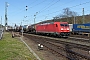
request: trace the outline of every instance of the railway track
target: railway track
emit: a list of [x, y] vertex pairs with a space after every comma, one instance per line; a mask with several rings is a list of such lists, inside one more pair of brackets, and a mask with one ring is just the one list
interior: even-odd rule
[[[85, 44], [89, 45], [90, 41], [90, 37], [85, 36], [83, 35], [84, 36], [80, 35], [73, 35], [67, 38], [63, 38], [57, 37], [55, 36], [54, 38], [58, 39], [62, 39], [62, 40], [66, 39], [71, 42], [75, 42], [81, 44]], [[49, 36], [52, 37], [54, 36]]]
[[[48, 49], [46, 50], [49, 50], [53, 52], [54, 52], [54, 54], [58, 55], [56, 56], [61, 56], [62, 55], [64, 57], [68, 58], [70, 60], [84, 60], [82, 59], [90, 60], [90, 55], [89, 57], [90, 54], [89, 54], [84, 51], [90, 51], [90, 45], [86, 44], [75, 43], [66, 39], [53, 38], [51, 37], [41, 36], [28, 34], [24, 34], [24, 36], [33, 40], [37, 43], [42, 44]], [[83, 52], [81, 51], [80, 53], [79, 49], [83, 50]], [[76, 48], [77, 51], [75, 51]], [[78, 53], [78, 51], [79, 51], [79, 52]]]
[[90, 37], [89, 37], [85, 35], [71, 35], [68, 39], [69, 40], [79, 41], [78, 42], [90, 43]]
[[[88, 37], [85, 35], [71, 35], [69, 38], [68, 36], [67, 40], [72, 40], [80, 42], [83, 42], [90, 43], [90, 37]], [[48, 36], [51, 37], [63, 39], [66, 39], [66, 38], [62, 38], [54, 36]], [[47, 36], [48, 37], [47, 35], [43, 35], [43, 36]], [[40, 36], [42, 36], [41, 34]]]
[[[52, 47], [51, 49], [51, 47], [47, 47], [52, 50], [54, 49], [52, 48], [55, 47], [54, 50], [56, 53], [61, 54], [61, 55], [66, 57], [67, 58], [71, 60], [75, 60], [82, 59], [77, 56], [83, 57], [87, 59], [90, 58], [89, 56], [85, 56], [85, 55], [78, 52], [77, 53], [71, 49], [70, 48], [68, 45], [65, 45], [65, 47], [61, 46], [56, 45], [58, 44], [51, 43], [50, 41], [46, 41], [49, 42], [46, 44], [50, 44]], [[73, 56], [72, 57], [72, 55], [73, 55]]]

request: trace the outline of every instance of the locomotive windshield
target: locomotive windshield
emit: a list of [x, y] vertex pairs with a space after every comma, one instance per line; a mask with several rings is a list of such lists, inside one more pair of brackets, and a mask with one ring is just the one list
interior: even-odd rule
[[67, 24], [59, 24], [62, 26], [70, 26]]

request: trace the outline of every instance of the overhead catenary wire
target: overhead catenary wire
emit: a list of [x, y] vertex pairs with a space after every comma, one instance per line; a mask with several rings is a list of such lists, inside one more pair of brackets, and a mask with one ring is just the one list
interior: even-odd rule
[[[69, 1], [65, 3], [61, 4], [58, 6], [51, 8], [53, 9], [57, 8], [66, 4], [70, 4], [70, 3], [74, 2], [74, 0], [70, 0], [72, 1]], [[49, 8], [49, 10], [50, 10], [50, 9]]]
[[72, 8], [82, 5], [89, 3], [90, 3], [90, 1], [83, 3], [73, 6], [72, 6], [68, 8]]
[[[24, 11], [24, 7], [20, 8], [19, 8], [15, 6], [13, 4], [13, 7], [15, 7], [19, 10], [17, 10], [10, 13], [16, 13], [18, 11], [19, 12], [20, 10], [20, 12]], [[28, 4], [26, 5], [29, 6], [35, 3], [36, 2], [38, 1], [36, 0]]]
[[[30, 5], [32, 4], [29, 4], [28, 7], [28, 9], [33, 8], [34, 8], [38, 5], [40, 5], [40, 4], [45, 2], [47, 0], [43, 0], [43, 1], [31, 7], [29, 6]], [[45, 7], [47, 8], [41, 11], [43, 11], [47, 9], [53, 5], [59, 2], [61, 0], [59, 0], [49, 6], [47, 7]], [[24, 12], [22, 11], [26, 11], [22, 9], [21, 8], [19, 13]], [[15, 14], [13, 15], [15, 15], [19, 14], [17, 13]], [[36, 0], [33, 2], [34, 4]], [[41, 12], [40, 10], [39, 12]], [[51, 3], [52, 3], [52, 2], [51, 1]]]
[[[90, 1], [82, 3], [67, 8], [74, 8], [88, 3], [90, 3]], [[47, 13], [43, 15], [42, 16], [47, 16], [47, 15], [50, 15], [55, 13], [57, 13], [63, 10], [61, 9], [53, 12]], [[42, 11], [42, 12], [39, 13], [42, 13], [48, 9], [50, 9], [50, 7], [52, 7], [53, 5], [51, 5], [51, 6], [50, 5], [46, 7], [45, 10], [39, 10]], [[31, 7], [29, 6], [29, 9], [35, 8], [37, 5], [41, 5], [39, 4], [40, 2], [36, 4], [34, 6], [32, 6]], [[19, 14], [20, 13], [26, 10], [24, 10], [22, 11], [20, 10]], [[38, 17], [41, 17], [41, 15], [39, 14]], [[42, 1], [44, 3], [45, 1]], [[49, 8], [47, 8], [47, 7], [49, 7]], [[62, 5], [62, 6], [64, 6]], [[16, 15], [18, 15], [16, 14]], [[58, 0], [59, 1], [59, 0]], [[42, 4], [42, 3], [41, 4]], [[54, 3], [53, 4], [54, 4]], [[50, 7], [49, 6], [50, 6]]]
[[[43, 9], [44, 9], [39, 11], [40, 12], [39, 14], [47, 10], [47, 11], [50, 11], [50, 7], [51, 7], [57, 3], [61, 1], [59, 0], [53, 3], [51, 2], [52, 4], [51, 5], [49, 4], [50, 5]], [[65, 4], [72, 2], [72, 1], [69, 1], [70, 2], [64, 3], [63, 5], [60, 5], [61, 6], [65, 5]], [[51, 9], [52, 10], [56, 8]], [[48, 9], [48, 10], [47, 9]], [[48, 15], [48, 14], [47, 14]]]
[[43, 11], [46, 7], [47, 9], [47, 5], [48, 6], [55, 1], [53, 0], [51, 1], [46, 5], [42, 8], [41, 8], [39, 12]]
[[40, 13], [45, 10], [51, 7], [60, 1], [61, 0], [59, 0], [55, 2], [49, 6], [44, 9], [40, 11]]
[[44, 0], [38, 3], [33, 6], [32, 6], [27, 9], [34, 8], [39, 5], [45, 2], [46, 1], [48, 0]]
[[[16, 15], [18, 14], [25, 11], [24, 7], [27, 6], [25, 5], [23, 8], [17, 8], [20, 10], [17, 10], [13, 12], [12, 11], [12, 16], [16, 16], [14, 15], [18, 16]], [[38, 1], [36, 0], [32, 2], [28, 4], [27, 5], [28, 7], [36, 2]], [[30, 8], [28, 8], [28, 9], [29, 9]], [[19, 13], [16, 13], [17, 12]], [[13, 14], [14, 13], [16, 14]]]
[[[76, 7], [84, 4], [90, 3], [90, 1], [89, 2], [86, 2], [78, 5], [72, 6], [68, 8], [73, 8], [73, 7]], [[37, 5], [45, 1], [45, 0], [35, 5], [35, 6], [33, 6], [33, 7], [37, 6]], [[57, 1], [51, 5], [52, 6], [54, 4], [61, 0], [59, 0]], [[51, 6], [47, 7], [47, 10]], [[32, 8], [32, 7], [30, 7], [27, 9]], [[33, 2], [34, 3], [36, 0]], [[23, 11], [25, 11], [24, 9]], [[22, 11], [19, 11], [22, 12]], [[58, 11], [55, 11], [58, 12]], [[32, 5], [30, 4], [30, 5]], [[20, 10], [21, 10], [21, 9]], [[46, 9], [45, 9], [46, 10]], [[60, 11], [60, 10], [59, 10]], [[53, 12], [52, 13], [53, 13]]]
[[[83, 5], [89, 3], [90, 3], [90, 1], [86, 2], [73, 6], [67, 8], [74, 8], [78, 6]], [[58, 12], [63, 10], [59, 10], [54, 12], [53, 12], [43, 15], [42, 16], [53, 14]], [[41, 16], [40, 16], [40, 17], [41, 17]]]
[[[68, 8], [72, 8], [82, 5], [89, 3], [90, 3], [90, 1], [83, 3], [73, 6], [72, 6]], [[42, 16], [48, 15], [56, 13], [62, 10], [58, 10], [58, 11], [53, 12], [43, 15]], [[52, 5], [48, 7], [48, 8], [52, 6], [53, 4]], [[61, 0], [57, 0], [59, 1]], [[46, 9], [45, 8], [45, 10], [46, 10]], [[40, 16], [40, 17], [41, 17], [41, 16]]]
[[[28, 6], [28, 10], [32, 8], [34, 8], [39, 5], [45, 2], [47, 0], [44, 0], [38, 3], [33, 6], [29, 6], [32, 4], [26, 5]], [[21, 9], [18, 11], [19, 12], [13, 15], [14, 16], [24, 11], [25, 11], [25, 9]], [[33, 2], [34, 4], [36, 0]]]

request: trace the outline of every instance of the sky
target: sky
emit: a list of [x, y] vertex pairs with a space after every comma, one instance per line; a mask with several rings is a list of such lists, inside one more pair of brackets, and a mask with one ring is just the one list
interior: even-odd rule
[[[53, 17], [54, 17], [58, 15], [63, 13], [63, 9], [65, 8], [69, 8], [70, 10], [78, 13], [78, 15], [82, 15], [82, 10], [84, 7], [84, 13], [86, 14], [90, 14], [90, 0], [0, 0], [0, 17], [2, 17], [2, 21], [1, 20], [0, 18], [0, 23], [2, 22], [2, 24], [5, 25], [5, 3], [6, 1], [8, 6], [6, 7], [7, 9], [7, 15], [8, 21], [7, 20], [8, 24], [8, 25], [13, 26], [16, 24], [18, 25], [22, 25], [20, 24], [24, 25], [28, 24], [29, 25], [34, 24], [34, 20], [35, 18], [35, 23], [37, 23], [43, 21], [53, 19]], [[27, 9], [26, 7], [27, 5]]]

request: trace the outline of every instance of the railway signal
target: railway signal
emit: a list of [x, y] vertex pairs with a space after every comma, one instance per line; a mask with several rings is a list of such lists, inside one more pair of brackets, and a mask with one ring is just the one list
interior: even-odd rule
[[26, 6], [26, 12], [28, 10], [28, 6]]

